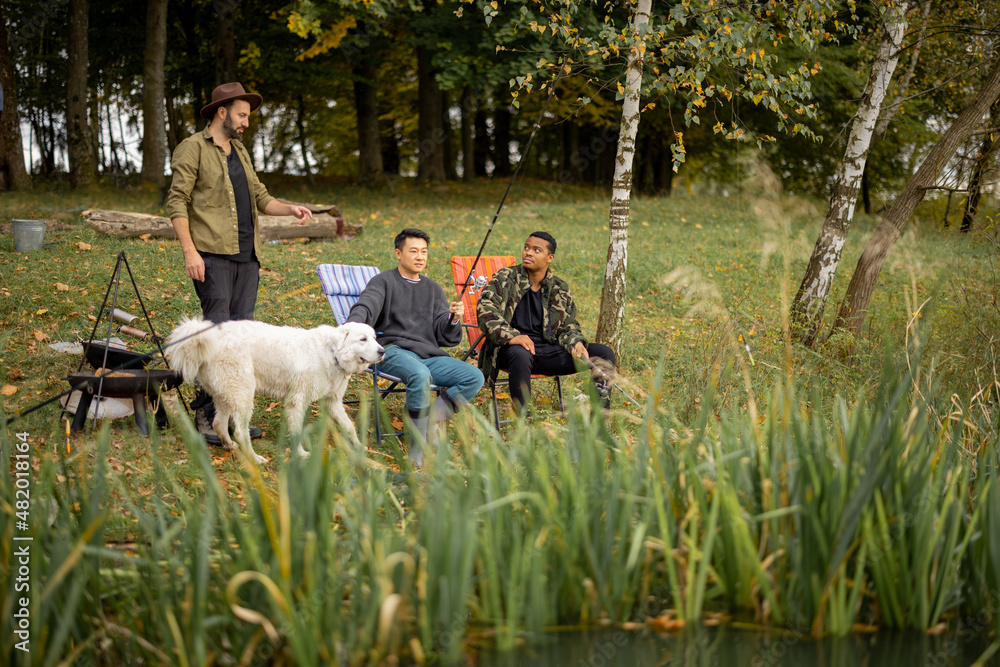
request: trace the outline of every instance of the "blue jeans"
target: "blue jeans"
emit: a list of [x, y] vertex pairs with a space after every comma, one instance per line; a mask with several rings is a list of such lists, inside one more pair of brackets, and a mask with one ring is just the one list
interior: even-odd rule
[[472, 400], [484, 384], [484, 376], [477, 367], [450, 356], [436, 356], [423, 359], [413, 352], [394, 345], [386, 347], [384, 360], [377, 365], [379, 371], [401, 378], [406, 387], [406, 406], [409, 411], [424, 411], [430, 406], [430, 383], [447, 388], [446, 393], [451, 402], [458, 406], [464, 405]]

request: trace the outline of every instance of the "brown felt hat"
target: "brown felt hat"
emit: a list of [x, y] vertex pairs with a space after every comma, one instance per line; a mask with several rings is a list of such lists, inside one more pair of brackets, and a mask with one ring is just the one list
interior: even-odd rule
[[204, 107], [200, 113], [203, 118], [211, 120], [217, 108], [229, 102], [240, 99], [245, 100], [250, 104], [251, 111], [255, 111], [262, 103], [262, 96], [255, 93], [246, 93], [241, 83], [236, 82], [222, 84], [214, 89], [212, 95], [212, 102]]

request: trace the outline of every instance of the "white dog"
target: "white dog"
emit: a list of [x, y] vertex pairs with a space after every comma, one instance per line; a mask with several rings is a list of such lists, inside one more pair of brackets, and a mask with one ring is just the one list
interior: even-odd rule
[[[377, 343], [374, 331], [369, 325], [349, 322], [339, 327], [321, 326], [308, 330], [295, 327], [281, 327], [250, 320], [229, 321], [215, 326], [199, 317], [183, 319], [167, 338], [168, 357], [189, 383], [196, 378], [215, 402], [216, 415], [212, 425], [226, 449], [237, 449], [229, 435], [230, 416], [233, 420], [235, 439], [245, 455], [263, 463], [267, 460], [253, 451], [249, 434], [255, 391], [284, 401], [291, 433], [300, 433], [307, 407], [316, 400], [326, 400], [330, 416], [346, 430], [354, 443], [360, 446], [353, 423], [344, 409], [342, 401], [350, 376], [383, 359], [385, 350]], [[299, 444], [298, 455], [305, 457], [309, 455]]]

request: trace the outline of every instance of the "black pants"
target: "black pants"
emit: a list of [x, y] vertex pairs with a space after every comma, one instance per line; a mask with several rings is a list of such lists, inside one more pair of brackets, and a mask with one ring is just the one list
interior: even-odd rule
[[[530, 383], [532, 374], [553, 375], [567, 375], [576, 373], [577, 369], [574, 358], [563, 346], [540, 343], [535, 343], [535, 355], [520, 345], [508, 345], [500, 349], [497, 362], [498, 367], [508, 372], [511, 397], [518, 411], [531, 403]], [[615, 365], [615, 356], [613, 350], [606, 346], [598, 343], [591, 343], [586, 346], [589, 357], [602, 358]]]
[[[216, 323], [234, 320], [252, 320], [258, 292], [260, 263], [256, 259], [249, 262], [236, 262], [224, 257], [212, 255], [203, 255], [205, 266], [205, 281], [193, 281], [196, 293], [199, 298], [204, 319]], [[201, 388], [190, 406], [195, 409], [203, 409], [206, 417], [210, 423], [214, 419], [215, 411], [213, 399]]]
[[205, 281], [193, 281], [196, 292], [201, 304], [204, 319], [217, 323], [232, 320], [252, 320], [258, 292], [260, 263], [256, 260], [248, 262], [236, 262], [223, 257], [208, 255], [202, 257], [205, 264]]

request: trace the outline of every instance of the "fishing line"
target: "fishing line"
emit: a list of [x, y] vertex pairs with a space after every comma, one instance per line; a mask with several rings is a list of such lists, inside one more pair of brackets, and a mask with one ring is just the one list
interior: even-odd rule
[[556, 87], [559, 81], [564, 75], [567, 68], [563, 60], [559, 65], [558, 73], [550, 86], [547, 97], [523, 151], [520, 156], [513, 174], [501, 199], [491, 222], [488, 228], [467, 276], [465, 282], [458, 292], [460, 299], [471, 282], [478, 262], [481, 257], [486, 244], [498, 219], [506, 199], [524, 164], [536, 135], [541, 126], [541, 122], [551, 100], [555, 95]]

